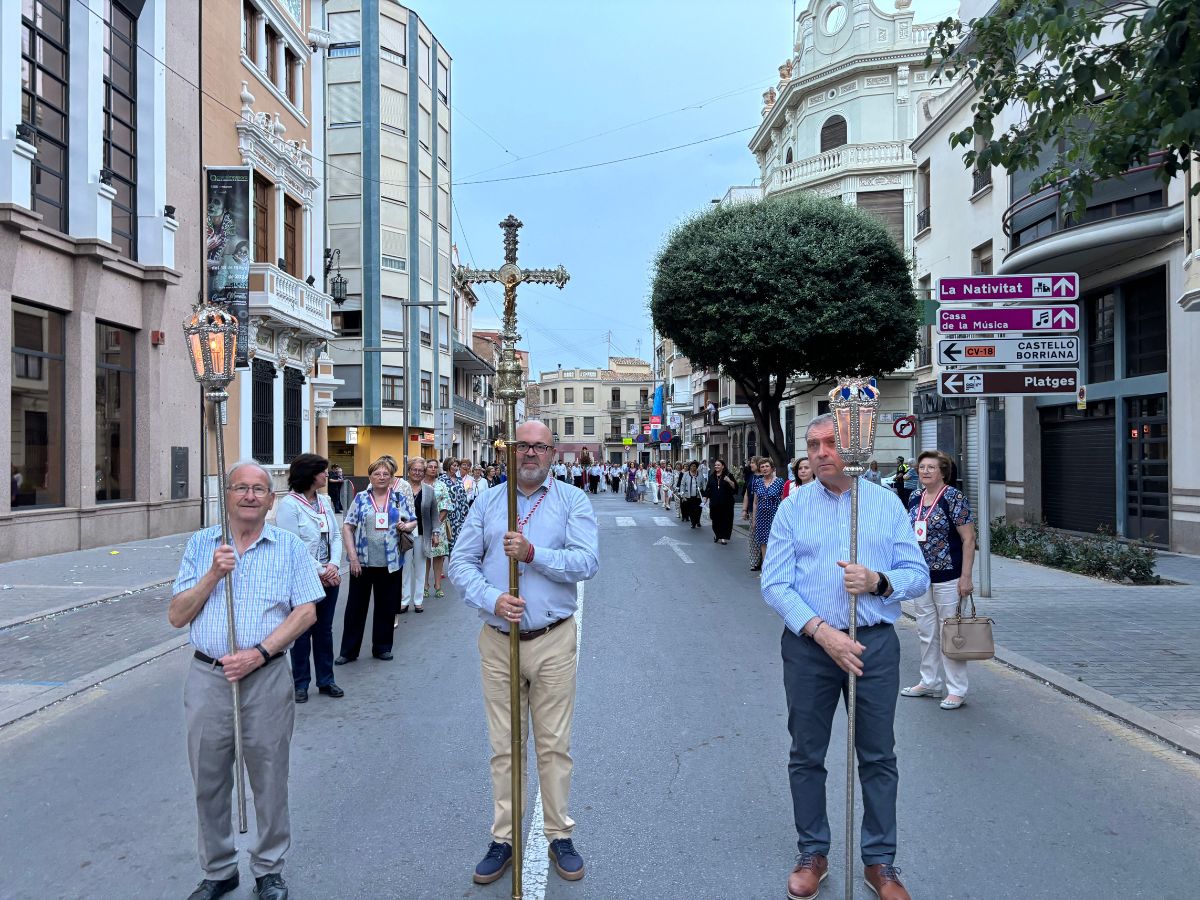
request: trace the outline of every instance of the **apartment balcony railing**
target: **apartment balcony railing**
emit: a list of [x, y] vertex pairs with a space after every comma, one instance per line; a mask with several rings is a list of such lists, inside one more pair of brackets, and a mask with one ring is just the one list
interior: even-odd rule
[[906, 141], [896, 141], [866, 144], [847, 145], [783, 166], [774, 172], [767, 186], [767, 192], [787, 190], [830, 178], [851, 171], [898, 168], [913, 165], [914, 159]]
[[973, 171], [972, 180], [972, 193], [976, 194], [992, 184], [992, 172], [990, 166], [986, 169], [982, 170], [977, 169]]
[[931, 211], [929, 207], [926, 207], [917, 213], [916, 226], [917, 234], [929, 228], [931, 224]]
[[322, 338], [333, 338], [335, 334], [331, 323], [332, 297], [286, 273], [271, 263], [251, 263], [248, 280], [249, 292], [249, 311], [251, 315], [268, 317]]

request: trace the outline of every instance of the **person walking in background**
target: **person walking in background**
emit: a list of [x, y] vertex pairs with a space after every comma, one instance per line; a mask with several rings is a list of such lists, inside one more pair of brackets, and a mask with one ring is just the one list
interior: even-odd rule
[[[743, 512], [743, 520], [750, 521], [750, 516], [754, 495], [755, 486], [760, 477], [758, 473], [759, 467], [759, 457], [751, 455], [743, 469], [744, 483], [742, 500]], [[760, 571], [762, 559], [761, 547], [754, 539], [752, 524], [748, 543], [751, 571]]]
[[399, 551], [398, 527], [410, 533], [416, 528], [414, 513], [406, 498], [391, 489], [394, 471], [389, 460], [379, 458], [368, 469], [370, 487], [356, 495], [343, 521], [342, 536], [351, 576], [344, 618], [340, 653], [334, 665], [344, 665], [357, 659], [361, 648], [368, 609], [373, 599], [372, 655], [378, 660], [392, 660], [394, 617], [401, 590], [401, 570], [404, 560]]
[[339, 515], [343, 512], [342, 493], [345, 483], [343, 471], [341, 466], [336, 464], [330, 467], [328, 475], [328, 493], [334, 512]]
[[[771, 459], [764, 457], [759, 461], [759, 477], [751, 494], [751, 504], [745, 517], [751, 521], [751, 538], [759, 546], [760, 556], [765, 553], [775, 515], [783, 498], [784, 481], [775, 475], [774, 464]], [[761, 571], [761, 562], [756, 566], [752, 567], [752, 571]]]
[[711, 523], [715, 542], [727, 546], [732, 533], [735, 501], [737, 487], [736, 481], [726, 467], [725, 461], [721, 458], [716, 458], [713, 463], [705, 494], [708, 501]]
[[427, 598], [432, 584], [435, 597], [444, 597], [444, 592], [441, 586], [446, 558], [449, 554], [448, 522], [453, 506], [449, 490], [440, 476], [439, 468], [435, 459], [426, 462], [425, 475], [422, 490], [431, 492], [439, 512], [434, 530], [426, 536], [425, 550], [427, 566], [423, 596]]
[[905, 494], [903, 499], [906, 507], [907, 507], [913, 493], [919, 489], [920, 484], [915, 459], [909, 459], [906, 465], [906, 469], [904, 479], [904, 488]]
[[593, 462], [588, 471], [588, 488], [591, 494], [595, 496], [598, 492], [601, 478], [601, 467], [598, 462]]
[[876, 484], [881, 484], [881, 478], [877, 461], [872, 460], [868, 469], [863, 476], [866, 480]]
[[922, 489], [911, 497], [908, 513], [915, 535], [929, 569], [931, 585], [929, 591], [915, 602], [918, 632], [921, 648], [920, 683], [900, 691], [904, 697], [941, 697], [943, 682], [949, 692], [940, 705], [942, 709], [953, 710], [963, 706], [968, 689], [967, 662], [946, 657], [940, 645], [941, 621], [955, 615], [959, 601], [973, 592], [972, 575], [976, 544], [974, 522], [967, 498], [947, 482], [951, 472], [951, 460], [944, 452], [933, 450], [920, 453], [916, 468]]
[[297, 638], [290, 651], [295, 703], [306, 703], [311, 679], [310, 656], [320, 694], [340, 699], [345, 693], [335, 682], [332, 626], [341, 582], [340, 571], [343, 549], [332, 504], [328, 496], [321, 491], [329, 481], [328, 460], [316, 454], [305, 453], [293, 458], [288, 471], [289, 493], [280, 499], [275, 525], [297, 536], [305, 545], [313, 559], [314, 568], [324, 589], [324, 598], [316, 603], [317, 618], [313, 625]]
[[892, 488], [900, 499], [905, 508], [907, 508], [908, 502], [908, 493], [905, 486], [906, 477], [908, 468], [905, 464], [903, 457], [897, 457], [896, 462], [896, 469], [894, 474], [890, 479]]
[[451, 502], [451, 507], [447, 522], [446, 534], [448, 543], [447, 553], [452, 552], [460, 528], [469, 510], [470, 503], [459, 479], [454, 476], [457, 471], [456, 461], [448, 457], [443, 464], [443, 471], [438, 480], [445, 486]]
[[802, 455], [795, 460], [791, 467], [791, 479], [785, 484], [784, 491], [785, 499], [795, 489], [813, 481], [814, 477], [810, 463], [806, 455]]
[[414, 545], [405, 555], [401, 579], [401, 597], [397, 615], [406, 613], [410, 606], [418, 613], [423, 612], [423, 600], [426, 594], [427, 563], [431, 536], [440, 526], [441, 512], [438, 508], [435, 489], [425, 484], [426, 462], [418, 456], [409, 460], [407, 471], [407, 480], [413, 495], [413, 509], [417, 527], [410, 535]]
[[636, 491], [638, 503], [644, 502], [647, 494], [648, 488], [649, 475], [645, 464], [638, 464], [635, 473]]
[[681, 513], [690, 524], [692, 529], [700, 528], [701, 510], [701, 485], [698, 474], [699, 466], [697, 462], [692, 462], [680, 478], [678, 491]]

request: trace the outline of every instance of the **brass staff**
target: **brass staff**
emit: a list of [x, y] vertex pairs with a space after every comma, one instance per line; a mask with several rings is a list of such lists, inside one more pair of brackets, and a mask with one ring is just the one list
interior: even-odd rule
[[[505, 451], [507, 471], [508, 531], [518, 531], [517, 457], [515, 444], [516, 420], [516, 403], [524, 397], [522, 370], [517, 357], [516, 345], [520, 337], [516, 330], [516, 287], [523, 282], [557, 285], [561, 290], [570, 278], [564, 268], [523, 270], [517, 264], [518, 231], [524, 224], [510, 214], [499, 224], [504, 234], [505, 264], [496, 270], [459, 269], [455, 277], [461, 285], [492, 282], [502, 284], [504, 291], [504, 304], [501, 357], [498, 369], [498, 395], [505, 406], [505, 440], [496, 440], [495, 449]], [[519, 624], [509, 623], [510, 715], [512, 769], [512, 899], [522, 899], [523, 809], [523, 773], [525, 761], [521, 711], [520, 642]], [[509, 558], [509, 594], [519, 597], [519, 562]]]

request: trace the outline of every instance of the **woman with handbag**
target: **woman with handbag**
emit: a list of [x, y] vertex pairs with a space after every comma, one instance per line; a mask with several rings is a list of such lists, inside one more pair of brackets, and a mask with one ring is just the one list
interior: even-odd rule
[[402, 576], [401, 602], [396, 616], [407, 612], [411, 605], [417, 614], [424, 611], [423, 603], [425, 592], [429, 537], [436, 528], [438, 521], [437, 501], [433, 490], [427, 488], [424, 482], [426, 475], [426, 461], [418, 456], [409, 460], [406, 474], [413, 501], [413, 508], [417, 526], [416, 530], [410, 534], [411, 545], [406, 550]]
[[942, 621], [957, 615], [961, 599], [973, 593], [972, 574], [976, 543], [973, 515], [966, 497], [948, 484], [952, 464], [948, 455], [940, 451], [928, 450], [921, 453], [917, 461], [917, 469], [921, 490], [912, 493], [909, 503], [909, 517], [930, 571], [930, 591], [915, 603], [921, 651], [920, 682], [901, 691], [904, 697], [940, 697], [944, 683], [948, 693], [940, 705], [943, 710], [956, 710], [964, 704], [968, 687], [967, 662], [948, 658], [942, 650], [940, 633]]

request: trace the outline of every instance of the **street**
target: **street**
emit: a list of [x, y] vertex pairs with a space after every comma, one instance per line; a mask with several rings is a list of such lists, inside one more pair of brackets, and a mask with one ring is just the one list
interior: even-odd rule
[[[782, 899], [796, 844], [787, 779], [788, 737], [779, 652], [780, 620], [761, 600], [740, 530], [728, 546], [715, 545], [707, 526], [695, 532], [659, 508], [603, 494], [594, 499], [600, 525], [601, 573], [581, 589], [578, 695], [573, 743], [575, 840], [588, 866], [585, 880], [567, 884], [550, 870], [537, 834], [527, 843], [526, 898]], [[996, 661], [971, 665], [971, 698], [959, 712], [942, 712], [933, 701], [901, 699], [896, 720], [901, 774], [899, 867], [914, 898], [987, 900], [1141, 897], [1163, 900], [1194, 897], [1200, 763]], [[363, 658], [336, 671], [345, 699], [317, 696], [298, 708], [291, 767], [293, 844], [284, 872], [295, 898], [508, 898], [509, 879], [484, 887], [472, 885], [470, 872], [487, 847], [491, 814], [488, 754], [476, 645], [479, 622], [448, 586], [446, 599], [428, 601], [426, 614], [402, 616], [392, 663]], [[0, 894], [5, 898], [184, 898], [201, 876], [195, 860], [195, 817], [183, 735], [182, 683], [190, 654], [178, 649], [0, 730]], [[828, 756], [830, 821], [835, 842], [822, 898], [841, 898], [844, 718], [839, 714]], [[915, 683], [917, 640], [912, 622], [901, 619], [902, 684]], [[149, 642], [165, 639], [165, 598], [159, 609], [139, 604], [144, 620]], [[250, 898], [254, 887], [243, 855], [238, 898]], [[526, 812], [537, 815], [533, 776]], [[871, 896], [860, 878], [855, 896]]]

